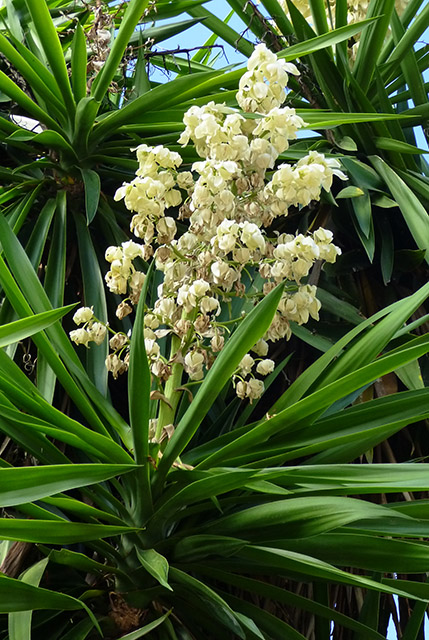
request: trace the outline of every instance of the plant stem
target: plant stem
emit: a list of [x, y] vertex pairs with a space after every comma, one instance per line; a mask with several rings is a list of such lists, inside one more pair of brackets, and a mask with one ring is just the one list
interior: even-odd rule
[[[174, 424], [174, 418], [181, 393], [177, 391], [177, 387], [180, 387], [182, 378], [183, 367], [181, 363], [175, 362], [172, 366], [172, 373], [165, 385], [164, 394], [168, 402], [160, 401], [160, 406], [155, 437], [158, 442], [160, 438], [164, 427], [170, 424]], [[176, 355], [180, 346], [180, 338], [173, 334], [171, 338], [170, 355], [170, 359]]]

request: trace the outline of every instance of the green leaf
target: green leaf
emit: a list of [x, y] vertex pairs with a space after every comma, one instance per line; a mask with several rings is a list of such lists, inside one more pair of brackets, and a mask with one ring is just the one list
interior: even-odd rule
[[377, 17], [377, 21], [369, 28], [363, 32], [360, 39], [359, 46], [353, 70], [354, 77], [364, 92], [366, 92], [371, 83], [379, 55], [383, 46], [394, 6], [394, 0], [374, 0], [370, 4], [367, 15], [370, 18]]
[[258, 624], [258, 630], [261, 629], [274, 640], [282, 640], [287, 637], [290, 640], [305, 640], [305, 636], [288, 624], [274, 615], [255, 605], [248, 602], [242, 599], [225, 592], [224, 596], [235, 608], [242, 612], [245, 612], [247, 620], [251, 620]]
[[144, 121], [144, 115], [158, 108], [161, 103], [166, 108], [200, 96], [207, 96], [209, 80], [217, 77], [220, 85], [224, 75], [222, 71], [216, 70], [180, 77], [164, 85], [160, 85], [132, 101], [119, 110], [110, 113], [97, 124], [90, 141], [92, 145], [109, 136], [121, 126], [136, 122]]
[[[92, 130], [94, 123], [100, 104], [92, 97], [83, 97], [77, 105], [74, 123], [73, 142], [73, 146], [77, 155], [85, 157], [88, 153], [88, 143], [89, 135]], [[95, 172], [88, 168], [83, 168], [81, 165], [80, 169], [83, 176], [85, 188], [87, 179], [89, 183], [88, 185], [90, 188], [91, 174]], [[88, 205], [87, 209], [88, 225], [92, 220], [88, 214]], [[84, 177], [87, 172], [88, 178]], [[96, 180], [93, 176], [92, 180]]]
[[330, 30], [329, 29], [326, 12], [326, 8], [324, 4], [323, 0], [309, 0], [309, 5], [310, 7], [314, 25], [316, 30], [319, 35], [326, 33]]
[[[425, 465], [414, 463], [366, 464], [363, 472], [362, 464], [324, 465], [307, 465], [286, 467], [279, 469], [261, 469], [256, 477], [271, 479], [282, 486], [291, 487], [298, 485], [298, 490], [306, 489], [311, 486], [313, 491], [329, 489], [336, 493], [356, 494], [381, 493], [394, 493], [408, 491], [426, 491], [429, 481], [425, 474]], [[405, 514], [418, 518], [422, 515], [418, 510], [419, 501], [416, 502], [404, 509], [399, 509]], [[411, 393], [410, 401], [418, 402], [418, 397], [413, 398]], [[387, 506], [397, 509], [397, 502]], [[349, 414], [357, 407], [347, 410]], [[339, 423], [339, 413], [335, 418]], [[368, 409], [367, 416], [372, 412]], [[426, 413], [428, 412], [426, 398]], [[408, 395], [410, 392], [402, 392]], [[396, 401], [396, 406], [400, 404]], [[423, 408], [423, 416], [425, 412]]]
[[21, 25], [20, 18], [19, 14], [14, 5], [12, 0], [6, 0], [7, 16], [7, 23], [11, 34], [18, 40], [22, 41], [24, 36], [23, 31]]
[[[278, 571], [306, 576], [306, 580], [310, 576], [331, 582], [356, 586], [407, 597], [409, 594], [405, 591], [386, 584], [379, 583], [366, 577], [348, 573], [312, 556], [284, 549], [264, 547], [256, 545], [252, 547], [247, 547], [242, 550], [239, 555], [248, 561], [260, 564], [264, 572], [269, 572], [274, 568]], [[342, 543], [338, 540], [337, 545]], [[310, 541], [311, 537], [306, 540]]]
[[332, 620], [337, 625], [346, 628], [366, 633], [365, 638], [368, 640], [384, 640], [384, 636], [369, 628], [352, 618], [342, 614], [335, 609], [332, 609], [317, 602], [312, 599], [297, 594], [282, 587], [278, 587], [262, 581], [250, 578], [249, 576], [242, 577], [231, 572], [222, 571], [211, 567], [201, 567], [199, 564], [198, 569], [204, 573], [227, 584], [230, 584], [252, 594], [256, 594], [275, 602], [279, 602], [289, 606], [301, 609], [328, 620]]
[[167, 559], [156, 551], [155, 549], [137, 549], [137, 555], [141, 564], [151, 576], [152, 576], [165, 588], [171, 591], [173, 590], [168, 582], [169, 565]]
[[151, 376], [145, 348], [143, 327], [144, 319], [144, 307], [153, 270], [152, 264], [147, 273], [139, 300], [130, 347], [130, 354], [128, 394], [130, 417], [130, 422], [133, 434], [135, 457], [137, 464], [147, 464], [149, 452], [149, 427]]
[[200, 6], [195, 7], [187, 10], [187, 13], [192, 16], [203, 20], [203, 23], [206, 28], [244, 55], [248, 57], [253, 53], [254, 46], [231, 27], [204, 7]]
[[370, 198], [368, 192], [364, 192], [361, 197], [352, 199], [352, 204], [357, 223], [359, 226], [363, 234], [368, 238], [369, 238], [372, 227], [372, 210]]
[[323, 501], [317, 496], [286, 499], [268, 503], [242, 510], [208, 525], [211, 531], [218, 532], [224, 535], [233, 535], [238, 533], [245, 538], [260, 540], [274, 534], [286, 538], [305, 538], [318, 535], [347, 524], [364, 519], [390, 519], [393, 514], [381, 506], [350, 498], [324, 496]]
[[[8, 620], [9, 640], [31, 640], [31, 629], [32, 611], [27, 612], [9, 613]], [[40, 561], [25, 571], [20, 577], [20, 579], [23, 583], [32, 585], [38, 587], [49, 560], [47, 558]]]
[[393, 151], [400, 153], [411, 154], [415, 155], [422, 154], [427, 154], [427, 150], [418, 148], [414, 145], [410, 144], [390, 138], [377, 137], [373, 140], [378, 149]]
[[[92, 406], [89, 402], [84, 389], [90, 394], [92, 400], [111, 426], [118, 431], [126, 444], [130, 445], [129, 430], [123, 420], [115, 411], [111, 403], [106, 401], [101, 395], [86, 374], [69, 340], [61, 326], [55, 324], [47, 330], [49, 341], [44, 334], [39, 334], [34, 337], [34, 342], [44, 353], [50, 365], [69, 394], [93, 428], [102, 433], [107, 434], [107, 430]], [[14, 271], [22, 291], [18, 287], [0, 256], [0, 280], [9, 300], [20, 315], [26, 316], [31, 315], [32, 311], [27, 301], [38, 311], [49, 310], [51, 306], [45, 291], [42, 286], [21, 245], [5, 220], [0, 215], [0, 224], [3, 247], [9, 263]], [[81, 386], [77, 384], [75, 380], [65, 368], [63, 362], [67, 362], [68, 369], [72, 371]]]
[[204, 535], [193, 535], [183, 538], [175, 545], [174, 552], [174, 560], [181, 562], [195, 562], [207, 557], [214, 556], [218, 556], [227, 557], [232, 556], [248, 542], [237, 538], [218, 535]]
[[426, 4], [420, 12], [416, 15], [412, 15], [413, 21], [410, 27], [406, 29], [405, 33], [397, 44], [387, 60], [386, 65], [388, 69], [396, 70], [400, 64], [403, 58], [414, 46], [414, 45], [427, 28], [429, 12], [429, 6]]
[[43, 312], [30, 317], [15, 321], [0, 327], [0, 348], [24, 339], [46, 328], [51, 325], [70, 311], [77, 305], [73, 304], [50, 311]]
[[68, 566], [80, 571], [93, 574], [97, 576], [104, 576], [108, 574], [120, 575], [123, 580], [125, 574], [119, 569], [113, 566], [110, 566], [94, 560], [83, 553], [80, 553], [66, 549], [62, 549], [60, 550], [49, 550], [49, 554], [48, 559], [53, 562], [64, 566]]
[[[105, 292], [105, 285], [89, 229], [82, 214], [76, 213], [74, 218], [76, 226], [80, 262], [82, 273], [85, 305], [93, 307], [95, 316], [102, 322], [107, 322], [107, 306]], [[93, 382], [103, 396], [107, 397], [107, 384], [108, 374], [105, 362], [108, 352], [108, 340], [105, 339], [101, 345], [91, 345], [86, 353], [86, 371]]]
[[[155, 45], [169, 38], [184, 32], [191, 27], [201, 22], [200, 18], [194, 18], [176, 22], [158, 25], [144, 29], [144, 37], [146, 41], [149, 39], [153, 40]], [[131, 37], [128, 45], [136, 45], [139, 41], [141, 37], [141, 32], [135, 31]]]
[[365, 195], [365, 191], [364, 191], [358, 187], [354, 186], [350, 186], [343, 188], [335, 197], [336, 199], [347, 198], [353, 198], [360, 197], [364, 195]]
[[[394, 263], [394, 238], [390, 222], [388, 216], [383, 213], [377, 217], [377, 229], [381, 238], [381, 244], [380, 265], [384, 284], [387, 285], [390, 281], [392, 276]], [[379, 201], [385, 197], [381, 196], [381, 198], [375, 198], [372, 203], [377, 206], [383, 206], [384, 202]], [[397, 204], [390, 201], [390, 202], [387, 208], [391, 208], [391, 206]], [[388, 197], [386, 200], [390, 200]]]
[[57, 149], [66, 153], [72, 160], [76, 159], [75, 151], [72, 146], [68, 143], [63, 134], [53, 131], [48, 130], [37, 134], [32, 138], [32, 143], [38, 143], [44, 146], [52, 147], [53, 149]]
[[[66, 112], [64, 106], [52, 89], [52, 85], [55, 84], [55, 80], [46, 69], [40, 70], [40, 63], [35, 62], [34, 57], [23, 45], [15, 42], [15, 45], [19, 50], [12, 46], [4, 36], [0, 33], [0, 50], [7, 59], [28, 82], [32, 88], [36, 95], [40, 96], [43, 100], [44, 105], [48, 110], [52, 109], [52, 115], [57, 115], [65, 123]], [[47, 82], [47, 75], [51, 81]], [[9, 5], [13, 8], [12, 1]]]
[[[401, 392], [388, 397], [380, 398], [344, 409], [318, 420], [309, 427], [294, 435], [289, 435], [287, 441], [287, 452], [284, 456], [285, 460], [299, 457], [330, 449], [362, 440], [362, 454], [368, 445], [368, 440], [372, 441], [372, 446], [406, 426], [422, 419], [429, 413], [429, 399], [427, 391], [418, 390], [411, 392]], [[388, 486], [384, 484], [384, 489], [379, 488], [375, 490], [388, 492]], [[338, 493], [338, 486], [334, 492]], [[363, 481], [361, 487], [363, 492]], [[398, 488], [397, 490], [407, 490]]]
[[356, 307], [319, 286], [317, 287], [317, 297], [322, 304], [323, 309], [344, 320], [351, 325], [357, 325], [364, 321], [364, 317]]
[[[353, 224], [369, 260], [372, 265], [375, 253], [375, 235], [374, 228], [371, 205], [370, 201], [364, 202], [362, 207], [356, 206], [356, 203], [360, 203], [360, 199], [352, 199], [351, 201], [354, 211]], [[369, 233], [365, 233], [364, 229], [367, 229]]]
[[[421, 346], [403, 350], [401, 355], [397, 353], [391, 356], [387, 356], [359, 369], [353, 368], [353, 372], [320, 389], [293, 405], [269, 418], [258, 423], [251, 429], [237, 437], [201, 462], [198, 468], [203, 469], [236, 456], [242, 453], [249, 448], [264, 442], [271, 436], [277, 433], [287, 433], [300, 429], [305, 421], [313, 420], [330, 405], [388, 372], [418, 357], [429, 350], [429, 343]], [[280, 453], [280, 457], [285, 455]]]
[[[32, 311], [27, 301], [28, 299], [38, 312], [42, 312], [51, 310], [50, 302], [31, 264], [27, 255], [15, 235], [11, 230], [9, 226], [2, 216], [0, 216], [0, 226], [2, 230], [2, 243], [4, 252], [12, 269], [16, 271], [20, 285], [24, 292], [25, 296], [20, 292], [17, 285], [12, 277], [3, 260], [0, 257], [0, 261], [2, 276], [2, 285], [5, 290], [10, 301], [15, 305], [19, 306], [20, 310], [18, 313], [25, 316], [30, 315]], [[67, 357], [72, 361], [79, 363], [74, 351], [67, 339], [68, 348]], [[64, 333], [60, 328], [60, 333], [66, 337]], [[71, 386], [67, 388], [71, 390]]]
[[[385, 316], [390, 318], [382, 327], [378, 334], [377, 339], [368, 354], [369, 360], [381, 351], [398, 329], [424, 300], [429, 289], [426, 289], [422, 300], [420, 297], [410, 305], [402, 300], [395, 303], [364, 320], [333, 345], [330, 350], [304, 371], [277, 401], [271, 409], [271, 413], [276, 413], [297, 401], [305, 395], [309, 388], [319, 380], [319, 385], [326, 374], [327, 369], [331, 362], [340, 355], [347, 346], [369, 327]], [[353, 359], [358, 356], [366, 361], [367, 350], [369, 345], [365, 344], [363, 350], [356, 347], [354, 353], [347, 366], [351, 366]], [[370, 338], [366, 336], [365, 341], [370, 340], [372, 343], [372, 333]], [[382, 342], [378, 342], [378, 338], [382, 338]], [[383, 341], [387, 333], [387, 340]], [[393, 327], [390, 325], [393, 318]]]
[[139, 48], [133, 76], [132, 89], [129, 96], [129, 100], [132, 100], [142, 95], [151, 89], [151, 83], [149, 79], [146, 67], [148, 66], [144, 54], [144, 46], [143, 33], [141, 32], [139, 36], [138, 44]]
[[170, 570], [170, 577], [172, 582], [176, 583], [174, 589], [179, 592], [183, 591], [187, 599], [191, 598], [194, 602], [195, 606], [202, 605], [205, 610], [205, 614], [209, 620], [215, 621], [223, 627], [234, 633], [240, 638], [244, 639], [245, 636], [241, 627], [237, 620], [233, 611], [224, 600], [212, 589], [202, 582], [180, 570], [172, 567]]
[[[302, 129], [318, 129], [333, 128], [343, 124], [353, 124], [369, 122], [379, 123], [391, 120], [394, 121], [403, 120], [408, 124], [413, 124], [412, 117], [405, 114], [375, 113], [362, 111], [360, 112], [343, 112], [320, 110], [297, 109], [296, 112], [305, 120], [306, 126]], [[345, 166], [352, 161], [361, 164], [360, 161], [355, 161], [353, 158], [345, 157], [340, 159]]]
[[[57, 194], [54, 224], [44, 279], [44, 288], [52, 305], [55, 307], [63, 304], [65, 283], [66, 267], [66, 192], [61, 189]], [[43, 353], [39, 352], [37, 358], [37, 387], [45, 399], [52, 402], [55, 389], [56, 379], [56, 375], [48, 363]]]
[[[79, 448], [98, 459], [129, 464], [131, 459], [121, 446], [109, 437], [104, 436], [80, 424], [55, 408], [38, 395], [37, 390], [27, 377], [4, 352], [0, 350], [0, 389], [22, 409], [30, 414], [29, 416], [0, 402], [0, 415], [17, 426], [25, 423], [28, 429], [48, 435]], [[22, 389], [18, 388], [18, 382]]]
[[149, 453], [149, 429], [150, 407], [151, 376], [144, 340], [144, 306], [146, 301], [154, 263], [152, 263], [146, 274], [146, 278], [140, 295], [130, 346], [130, 355], [128, 379], [128, 395], [130, 422], [133, 438], [135, 460], [140, 467], [137, 471], [139, 491], [139, 497], [136, 518], [139, 523], [144, 514], [150, 514], [153, 508], [152, 504]]
[[219, 471], [201, 479], [193, 482], [187, 486], [177, 491], [177, 493], [163, 503], [156, 511], [153, 517], [149, 522], [147, 527], [148, 533], [154, 541], [162, 535], [161, 530], [168, 517], [178, 513], [182, 508], [206, 498], [207, 499], [244, 486], [255, 474], [254, 470], [235, 469], [233, 470]]
[[422, 376], [422, 373], [418, 361], [413, 361], [395, 371], [396, 374], [406, 387], [411, 390], [423, 389], [425, 386]]
[[[65, 455], [41, 433], [28, 430], [23, 430], [21, 421], [17, 423], [12, 423], [0, 416], [0, 428], [3, 433], [24, 450], [31, 455], [32, 455], [42, 463], [50, 463], [57, 464], [68, 463], [69, 461]], [[6, 402], [4, 395], [1, 393], [1, 403]]]
[[167, 619], [171, 612], [167, 612], [166, 614], [148, 624], [141, 628], [131, 632], [123, 636], [121, 640], [137, 640], [141, 637], [146, 635], [159, 626]]
[[344, 26], [319, 36], [307, 39], [303, 42], [298, 43], [284, 49], [278, 55], [278, 57], [291, 61], [334, 45], [340, 42], [346, 41], [365, 29], [374, 22], [377, 18], [370, 18], [357, 23]]
[[52, 73], [59, 88], [70, 116], [74, 116], [75, 103], [71, 89], [66, 65], [61, 44], [47, 5], [45, 0], [24, 0], [32, 18], [34, 29], [38, 36], [45, 55], [51, 68]]
[[373, 190], [378, 190], [383, 188], [383, 182], [375, 171], [368, 165], [354, 158], [342, 157], [341, 161], [349, 175], [353, 177], [355, 184], [358, 184], [362, 188]]
[[406, 573], [423, 573], [428, 571], [429, 563], [429, 552], [426, 546], [417, 542], [401, 541], [375, 535], [359, 535], [355, 533], [348, 533], [345, 528], [341, 533], [328, 533], [308, 539], [303, 543], [297, 540], [288, 541], [288, 547], [293, 551], [308, 553], [323, 561], [335, 563], [337, 565], [365, 569], [371, 571]]
[[[55, 496], [57, 497], [48, 497], [43, 499], [43, 503], [54, 506], [58, 511], [72, 514], [77, 516], [79, 519], [89, 521], [92, 519], [105, 521], [110, 524], [122, 525], [123, 520], [110, 512], [104, 511], [73, 498]], [[104, 508], [109, 509], [118, 507], [118, 511], [125, 519], [126, 515], [126, 509], [120, 510], [119, 507], [120, 503], [110, 500], [109, 504], [103, 504]], [[100, 487], [95, 488], [98, 491]]]
[[[116, 526], [93, 524], [55, 521], [32, 520], [29, 528], [29, 520], [25, 520], [4, 518], [0, 518], [0, 540], [13, 540], [34, 543], [41, 543], [58, 545], [67, 544], [71, 544], [96, 540], [107, 537], [110, 537], [135, 531], [135, 529], [126, 526], [120, 527]], [[1, 589], [1, 576], [0, 578], [0, 591]], [[2, 604], [0, 604], [0, 612], [2, 609]]]
[[6, 94], [13, 101], [19, 105], [34, 119], [41, 122], [54, 131], [61, 135], [61, 129], [56, 122], [23, 91], [2, 71], [0, 71], [0, 91]]
[[356, 142], [351, 138], [348, 136], [344, 136], [338, 143], [337, 141], [337, 146], [341, 149], [348, 151], [357, 151], [358, 149]]
[[76, 27], [71, 47], [72, 56], [71, 57], [71, 79], [74, 98], [77, 104], [84, 98], [86, 97], [87, 85], [87, 62], [86, 39], [84, 31], [80, 23], [78, 23]]
[[41, 262], [43, 253], [46, 247], [46, 242], [56, 208], [54, 200], [50, 198], [43, 207], [32, 229], [30, 237], [25, 249], [34, 270], [38, 269]]
[[60, 610], [58, 611], [71, 610], [86, 609], [84, 603], [70, 596], [58, 592], [40, 588], [25, 583], [19, 580], [0, 575], [0, 612], [5, 613], [45, 609]]
[[377, 172], [386, 183], [391, 192], [394, 199], [400, 208], [406, 223], [416, 243], [419, 248], [426, 251], [426, 260], [429, 264], [429, 249], [427, 239], [427, 235], [429, 220], [427, 212], [416, 196], [400, 177], [380, 158], [373, 155], [370, 159]]
[[103, 481], [124, 473], [132, 471], [135, 467], [131, 465], [87, 464], [76, 464], [72, 465], [55, 465], [19, 468], [6, 468], [0, 469], [0, 507], [14, 506], [39, 499], [68, 490]]
[[427, 602], [415, 602], [411, 615], [407, 623], [406, 627], [402, 636], [402, 640], [418, 640], [422, 633], [424, 633], [425, 617], [427, 609]]
[[319, 387], [328, 383], [346, 372], [354, 370], [361, 365], [368, 362], [378, 354], [379, 354], [396, 332], [413, 312], [425, 301], [429, 294], [429, 285], [428, 283], [411, 296], [402, 300], [391, 313], [378, 323], [369, 331], [359, 341], [344, 353], [323, 377], [323, 383], [319, 383]]
[[83, 168], [81, 166], [80, 171], [81, 171], [85, 190], [85, 205], [87, 224], [89, 225], [94, 218], [97, 212], [100, 196], [100, 190], [101, 186], [99, 174], [91, 169]]

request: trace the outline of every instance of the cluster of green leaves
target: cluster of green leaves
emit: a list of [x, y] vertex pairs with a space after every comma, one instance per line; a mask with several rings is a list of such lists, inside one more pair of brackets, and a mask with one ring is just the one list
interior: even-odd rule
[[[96, 78], [86, 65], [91, 54], [87, 39], [97, 20], [91, 4], [64, 0], [8, 0], [0, 10], [0, 142], [3, 153], [0, 229], [0, 282], [3, 298], [0, 316], [0, 420], [0, 432], [21, 452], [14, 468], [12, 456], [0, 458], [0, 500], [5, 512], [0, 521], [0, 559], [6, 567], [16, 552], [11, 541], [33, 546], [23, 574], [0, 575], [0, 638], [97, 638], [99, 625], [107, 637], [178, 639], [209, 637], [303, 639], [312, 624], [317, 640], [329, 639], [332, 625], [338, 637], [383, 638], [387, 634], [383, 608], [393, 592], [408, 599], [409, 622], [403, 632], [406, 640], [418, 639], [429, 595], [426, 585], [405, 575], [429, 572], [427, 500], [402, 501], [401, 493], [429, 491], [424, 463], [359, 465], [354, 462], [401, 429], [429, 417], [429, 399], [417, 361], [429, 351], [428, 337], [415, 334], [425, 317], [403, 326], [429, 295], [427, 286], [367, 319], [341, 298], [348, 297], [325, 273], [320, 298], [331, 316], [354, 327], [332, 346], [328, 336], [294, 326], [294, 332], [325, 353], [273, 401], [287, 357], [268, 379], [269, 390], [258, 404], [244, 409], [230, 392], [229, 379], [241, 358], [267, 329], [281, 292], [277, 288], [237, 328], [192, 401], [186, 391], [178, 407], [176, 429], [156, 467], [149, 438], [150, 378], [142, 338], [144, 300], [155, 295], [157, 280], [148, 278], [134, 324], [126, 403], [110, 400], [104, 363], [107, 346], [89, 348], [82, 364], [58, 320], [79, 297], [106, 321], [108, 308], [102, 277], [104, 248], [127, 239], [128, 220], [111, 195], [137, 168], [129, 149], [142, 142], [175, 146], [185, 109], [212, 99], [234, 105], [240, 70], [212, 69], [212, 55], [204, 48], [190, 60], [177, 55], [149, 59], [176, 72], [175, 80], [158, 85], [146, 74], [147, 38], [158, 42], [202, 19], [213, 33], [207, 45], [223, 40], [250, 56], [254, 45], [205, 8], [201, 0], [106, 2], [103, 10], [115, 35], [106, 62]], [[299, 224], [304, 228], [330, 218], [344, 237], [344, 269], [349, 269], [359, 251], [378, 264], [385, 284], [393, 277], [398, 253], [417, 267], [427, 256], [427, 177], [410, 128], [429, 117], [420, 77], [428, 62], [427, 49], [412, 50], [427, 21], [428, 8], [413, 0], [402, 18], [395, 15], [392, 0], [372, 0], [367, 22], [348, 26], [345, 0], [336, 0], [335, 29], [328, 31], [322, 1], [311, 0], [314, 30], [290, 4], [290, 21], [275, 0], [262, 1], [270, 21], [245, 0], [230, 0], [231, 9], [240, 14], [257, 40], [264, 40], [286, 60], [299, 61], [303, 81], [292, 84], [291, 101], [319, 137], [295, 142], [283, 156], [294, 161], [312, 148], [336, 152], [350, 175], [350, 185], [319, 209], [302, 213]], [[353, 405], [364, 391], [394, 370], [409, 390]], [[34, 333], [31, 355], [37, 358], [35, 382], [21, 369], [18, 343]], [[340, 606], [339, 590], [343, 585], [359, 595], [360, 611]], [[359, 54], [353, 68], [347, 60], [347, 41], [361, 31]], [[43, 129], [39, 133], [23, 128], [16, 116], [35, 118]], [[121, 593], [123, 626], [111, 597]], [[185, 150], [185, 162], [193, 161], [194, 151]], [[165, 27], [157, 21], [177, 17]], [[410, 97], [415, 107], [403, 109]], [[31, 466], [21, 464], [25, 453]], [[390, 495], [379, 505], [380, 494]]]

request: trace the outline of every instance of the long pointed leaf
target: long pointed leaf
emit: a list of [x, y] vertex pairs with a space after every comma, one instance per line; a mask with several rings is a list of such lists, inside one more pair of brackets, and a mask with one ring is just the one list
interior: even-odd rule
[[8, 468], [0, 469], [0, 507], [12, 506], [40, 499], [64, 491], [100, 482], [133, 470], [133, 465], [110, 465], [77, 464], [73, 465], [55, 465], [20, 468]]
[[0, 348], [24, 339], [46, 328], [61, 318], [77, 305], [73, 304], [67, 306], [38, 314], [31, 317], [15, 321], [6, 325], [0, 326]]
[[51, 17], [45, 0], [25, 0], [27, 6], [31, 16], [35, 30], [38, 35], [45, 54], [62, 95], [66, 106], [71, 116], [74, 116], [75, 103], [71, 89], [67, 69], [61, 44], [56, 30]]

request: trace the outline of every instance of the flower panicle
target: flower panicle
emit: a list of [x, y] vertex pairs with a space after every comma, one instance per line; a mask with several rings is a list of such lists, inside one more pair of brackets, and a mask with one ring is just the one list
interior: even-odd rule
[[[184, 115], [185, 128], [178, 141], [183, 147], [192, 141], [201, 160], [193, 163], [191, 170], [181, 170], [182, 157], [160, 145], [153, 147], [143, 144], [135, 149], [139, 165], [135, 178], [118, 189], [115, 200], [123, 199], [126, 208], [133, 213], [130, 229], [139, 242], [131, 240], [107, 249], [105, 256], [110, 266], [105, 281], [111, 293], [126, 296], [115, 312], [119, 318], [127, 316], [139, 299], [145, 277], [136, 265], [139, 259], [148, 260], [153, 256], [157, 270], [163, 275], [155, 303], [144, 311], [144, 342], [151, 372], [162, 385], [168, 380], [177, 364], [183, 368], [191, 384], [200, 382], [229, 337], [230, 325], [242, 319], [225, 320], [224, 305], [234, 298], [246, 296], [257, 301], [261, 292], [246, 289], [250, 272], [263, 280], [262, 294], [266, 294], [280, 282], [289, 281], [272, 323], [265, 335], [241, 361], [233, 378], [236, 394], [252, 402], [264, 392], [263, 378], [274, 371], [275, 362], [267, 357], [270, 342], [291, 337], [290, 322], [304, 324], [311, 318], [317, 320], [320, 307], [316, 287], [304, 281], [316, 261], [334, 262], [340, 253], [330, 230], [320, 228], [307, 235], [278, 234], [270, 229], [274, 219], [288, 215], [290, 207], [303, 207], [320, 198], [322, 190], [329, 190], [334, 177], [346, 179], [337, 160], [312, 151], [293, 165], [276, 162], [305, 123], [291, 107], [283, 106], [289, 74], [299, 74], [295, 66], [277, 58], [264, 44], [259, 44], [249, 60], [247, 71], [240, 80], [237, 101], [242, 111], [257, 114], [252, 120], [226, 105], [210, 102], [203, 106], [192, 106]], [[111, 353], [105, 361], [114, 378], [128, 369], [129, 336], [115, 334], [110, 340]], [[87, 345], [100, 330], [90, 308], [83, 308], [74, 315], [84, 326], [72, 333], [73, 341]], [[166, 357], [158, 342], [169, 335], [175, 336], [178, 352]], [[188, 229], [177, 237], [177, 217], [167, 215], [169, 209], [179, 208], [178, 218]]]

